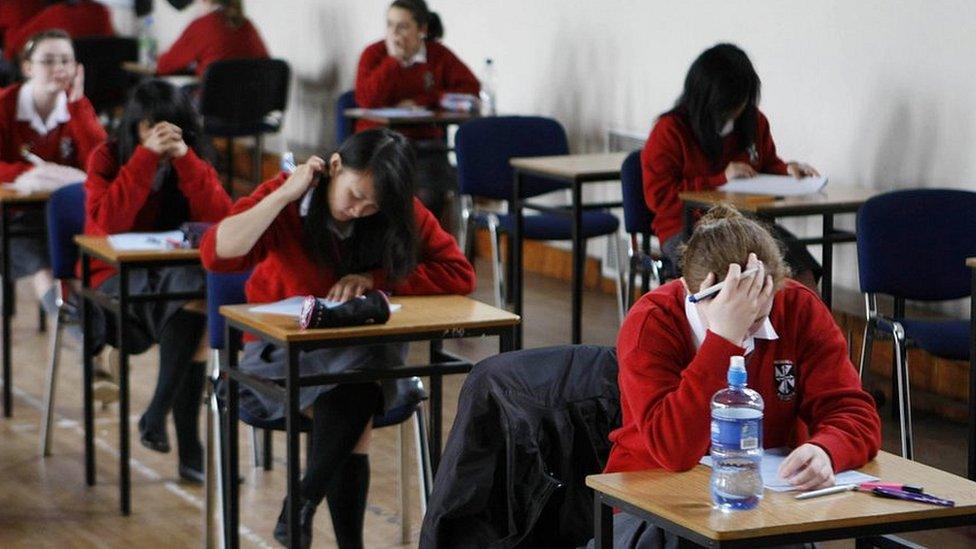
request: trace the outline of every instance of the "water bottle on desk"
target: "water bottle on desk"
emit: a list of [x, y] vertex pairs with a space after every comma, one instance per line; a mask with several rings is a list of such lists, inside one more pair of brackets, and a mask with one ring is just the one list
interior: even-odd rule
[[140, 22], [138, 38], [139, 58], [139, 64], [148, 67], [155, 68], [157, 53], [157, 49], [156, 40], [153, 33], [153, 17], [150, 15], [143, 17]]
[[761, 396], [755, 391], [747, 388], [747, 374], [743, 357], [734, 355], [731, 359], [727, 377], [729, 386], [714, 395], [711, 402], [711, 456], [712, 462], [711, 493], [713, 502], [720, 510], [739, 510], [755, 508], [763, 496], [763, 482], [760, 468], [763, 455], [762, 425], [764, 404]]
[[481, 104], [480, 112], [482, 116], [492, 116], [497, 115], [495, 71], [493, 60], [492, 58], [487, 58], [482, 72], [479, 97]]

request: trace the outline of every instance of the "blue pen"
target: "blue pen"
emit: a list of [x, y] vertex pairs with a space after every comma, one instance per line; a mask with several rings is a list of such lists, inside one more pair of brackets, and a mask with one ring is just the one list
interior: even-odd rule
[[[708, 288], [690, 296], [688, 298], [691, 303], [697, 303], [705, 299], [712, 297], [720, 292], [725, 287], [725, 280], [721, 282], [713, 285]], [[758, 267], [753, 267], [740, 273], [740, 278], [754, 275], [759, 271]]]

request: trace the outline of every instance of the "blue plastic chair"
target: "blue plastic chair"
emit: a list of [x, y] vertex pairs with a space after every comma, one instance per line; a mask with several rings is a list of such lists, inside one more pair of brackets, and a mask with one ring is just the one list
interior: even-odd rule
[[[409, 516], [409, 500], [406, 496], [408, 483], [407, 474], [409, 464], [405, 450], [406, 422], [413, 417], [415, 421], [415, 446], [417, 450], [417, 464], [419, 476], [421, 515], [425, 512], [427, 499], [432, 485], [432, 479], [423, 402], [428, 398], [420, 378], [413, 377], [400, 380], [401, 385], [408, 385], [406, 403], [393, 408], [384, 414], [377, 414], [373, 419], [373, 428], [401, 425], [396, 442], [400, 459], [398, 481], [401, 498], [401, 535], [403, 543], [410, 543]], [[207, 272], [207, 316], [209, 339], [212, 356], [208, 401], [211, 414], [207, 435], [208, 464], [214, 464], [221, 479], [221, 486], [226, 486], [221, 465], [222, 461], [219, 445], [214, 444], [214, 435], [220, 432], [222, 424], [220, 420], [222, 405], [214, 388], [219, 377], [220, 354], [225, 347], [225, 321], [218, 309], [223, 305], [246, 303], [244, 286], [251, 273], [221, 273]], [[250, 414], [246, 408], [239, 408], [239, 420], [252, 427], [252, 444], [255, 467], [262, 466], [266, 470], [272, 470], [271, 431], [286, 431], [285, 418], [270, 421]], [[207, 475], [207, 531], [211, 533], [213, 511], [216, 507], [216, 478]], [[310, 432], [312, 422], [303, 416], [300, 426], [301, 432]], [[263, 441], [259, 441], [258, 431], [263, 432]]]
[[[873, 340], [877, 332], [893, 335], [895, 355], [893, 401], [898, 403], [903, 457], [913, 459], [913, 445], [909, 373], [906, 350], [910, 343], [938, 357], [956, 360], [969, 360], [969, 320], [936, 321], [905, 317], [905, 300], [932, 302], [969, 297], [971, 290], [970, 271], [965, 265], [966, 258], [976, 256], [976, 217], [971, 215], [976, 207], [976, 192], [942, 189], [918, 189], [892, 192], [872, 198], [863, 204], [857, 215], [857, 244], [860, 287], [865, 296], [867, 319], [859, 369], [862, 379], [870, 365]], [[878, 294], [890, 296], [894, 299], [893, 315], [887, 316], [878, 313], [876, 298]]]
[[[475, 210], [474, 198], [509, 201], [512, 196], [513, 172], [509, 162], [511, 158], [569, 154], [568, 140], [564, 129], [556, 120], [541, 117], [505, 116], [475, 119], [460, 126], [455, 137], [459, 190], [462, 200], [460, 241], [466, 246], [473, 226], [487, 226], [490, 233], [496, 307], [503, 307], [502, 292], [503, 279], [498, 249], [498, 231], [510, 232], [514, 226], [514, 217], [503, 213]], [[541, 213], [524, 216], [523, 235], [526, 240], [572, 240], [572, 221], [569, 215]], [[619, 220], [607, 211], [583, 210], [583, 240], [605, 235], [613, 257], [619, 257], [617, 235]], [[526, 199], [570, 188], [566, 183], [538, 177], [524, 177], [521, 197]], [[618, 297], [623, 293], [618, 272], [617, 281]]]
[[[49, 256], [54, 278], [59, 287], [65, 287], [68, 281], [75, 279], [75, 269], [79, 255], [77, 246], [74, 242], [74, 237], [84, 231], [85, 212], [84, 208], [85, 194], [83, 183], [77, 183], [60, 188], [51, 195], [47, 205], [46, 214]], [[55, 325], [50, 337], [50, 356], [45, 387], [44, 408], [41, 426], [40, 446], [42, 456], [51, 455], [52, 424], [58, 368], [60, 363], [61, 341], [66, 319], [60, 292], [58, 296], [58, 313], [55, 318]]]
[[354, 90], [350, 90], [341, 94], [337, 99], [335, 107], [336, 143], [336, 148], [340, 145], [350, 136], [354, 133], [354, 121], [344, 115], [346, 110], [358, 107], [355, 98], [355, 94]]
[[663, 282], [663, 276], [667, 276], [669, 272], [673, 274], [666, 264], [666, 259], [659, 253], [653, 253], [651, 245], [653, 213], [647, 206], [644, 195], [642, 173], [640, 162], [640, 151], [634, 151], [627, 156], [621, 168], [621, 189], [625, 231], [630, 235], [628, 253], [628, 274], [624, 300], [622, 305], [625, 312], [633, 303], [637, 271], [641, 272], [641, 294], [648, 292], [652, 280], [657, 284]]

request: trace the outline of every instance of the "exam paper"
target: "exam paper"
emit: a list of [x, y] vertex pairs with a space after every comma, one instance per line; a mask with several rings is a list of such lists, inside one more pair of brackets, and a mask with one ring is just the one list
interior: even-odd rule
[[377, 108], [375, 109], [368, 109], [367, 113], [377, 116], [392, 118], [407, 118], [427, 116], [433, 115], [433, 111], [427, 109], [405, 108]]
[[[255, 306], [250, 309], [250, 312], [258, 313], [282, 315], [287, 316], [300, 317], [302, 306], [305, 296], [294, 296], [277, 302]], [[320, 302], [324, 303], [328, 308], [333, 308], [342, 304], [342, 302], [334, 301], [329, 301], [322, 298], [318, 298]], [[402, 305], [390, 303], [390, 309], [391, 313], [400, 309]]]
[[122, 233], [108, 236], [109, 243], [115, 250], [124, 251], [142, 251], [167, 250], [181, 247], [175, 243], [182, 243], [184, 239], [183, 231], [177, 230], [172, 231], [128, 233]]
[[827, 178], [822, 176], [797, 179], [791, 176], [786, 176], [766, 174], [761, 174], [755, 177], [743, 179], [735, 179], [718, 188], [718, 190], [733, 193], [753, 194], [777, 196], [800, 196], [818, 192], [826, 186]]
[[[765, 489], [777, 492], [784, 492], [793, 490], [792, 486], [785, 480], [778, 476], [778, 468], [789, 453], [789, 448], [774, 448], [765, 450], [761, 466], [761, 473]], [[851, 470], [835, 474], [835, 485], [856, 484], [880, 480], [876, 477]], [[711, 455], [706, 455], [699, 462], [708, 467], [712, 466]]]

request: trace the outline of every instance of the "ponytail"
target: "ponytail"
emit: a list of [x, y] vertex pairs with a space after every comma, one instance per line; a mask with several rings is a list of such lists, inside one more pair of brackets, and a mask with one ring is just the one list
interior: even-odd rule
[[404, 9], [410, 12], [417, 23], [419, 27], [426, 27], [427, 40], [440, 40], [444, 35], [444, 27], [440, 17], [437, 13], [429, 10], [425, 0], [394, 0], [390, 7], [395, 7]]

